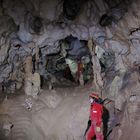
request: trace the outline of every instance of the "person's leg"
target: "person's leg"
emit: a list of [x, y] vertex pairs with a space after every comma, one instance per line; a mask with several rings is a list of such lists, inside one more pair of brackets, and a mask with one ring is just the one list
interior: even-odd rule
[[104, 137], [102, 132], [96, 132], [95, 130], [96, 140], [104, 140]]
[[93, 138], [95, 134], [94, 129], [91, 125], [90, 127], [86, 134], [86, 140], [92, 140], [92, 138]]

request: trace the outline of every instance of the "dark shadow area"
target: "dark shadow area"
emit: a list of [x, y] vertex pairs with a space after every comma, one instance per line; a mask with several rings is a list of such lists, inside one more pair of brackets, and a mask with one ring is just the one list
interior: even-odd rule
[[[93, 72], [92, 68], [91, 55], [87, 45], [88, 42], [85, 40], [80, 40], [76, 37], [74, 37], [71, 35], [59, 41], [59, 46], [60, 50], [56, 53], [51, 54], [47, 55], [44, 57], [42, 56], [43, 52], [41, 53], [40, 54], [41, 59], [40, 66], [40, 71], [42, 71], [41, 83], [41, 87], [46, 84], [49, 83], [53, 83], [53, 85], [68, 84], [72, 85], [73, 84], [80, 85], [84, 85], [91, 81], [93, 78]], [[35, 64], [35, 60], [33, 58], [33, 64], [34, 64]], [[33, 65], [33, 67], [35, 70], [35, 66]], [[43, 68], [43, 72], [42, 70]]]
[[103, 118], [102, 116], [103, 120], [103, 128], [104, 140], [107, 140], [108, 130], [108, 122], [110, 117], [109, 112], [104, 106], [103, 111]]
[[63, 5], [63, 11], [64, 17], [68, 19], [69, 20], [73, 20], [79, 15], [81, 10], [82, 10], [83, 7], [85, 2], [87, 1], [85, 0], [64, 0]]

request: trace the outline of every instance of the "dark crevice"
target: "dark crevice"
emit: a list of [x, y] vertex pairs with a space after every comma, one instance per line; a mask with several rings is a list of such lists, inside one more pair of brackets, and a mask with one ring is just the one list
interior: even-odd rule
[[131, 30], [129, 34], [130, 35], [131, 35], [136, 32], [140, 30], [140, 27], [132, 29]]

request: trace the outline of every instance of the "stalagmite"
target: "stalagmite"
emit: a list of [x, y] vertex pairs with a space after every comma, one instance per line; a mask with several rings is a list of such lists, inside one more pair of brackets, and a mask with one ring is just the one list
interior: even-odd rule
[[37, 98], [37, 96], [40, 91], [40, 85], [41, 85], [40, 81], [41, 83], [40, 78], [40, 74], [36, 71], [38, 71], [39, 57], [39, 49], [36, 45], [35, 47], [35, 43], [33, 42], [32, 42], [28, 44], [28, 47], [32, 49], [35, 48], [35, 63], [33, 68], [33, 64], [32, 57], [31, 55], [26, 58], [25, 63], [25, 87], [24, 85], [25, 94], [28, 95], [32, 96], [33, 98]]
[[32, 76], [32, 96], [35, 98], [37, 98], [38, 93], [39, 95], [41, 82], [40, 80], [40, 76], [39, 73], [35, 72]]
[[24, 90], [26, 95], [30, 95], [31, 97], [32, 93], [32, 56], [31, 55], [27, 57], [25, 61], [25, 77]]
[[80, 71], [79, 81], [81, 86], [85, 85], [84, 84], [84, 82], [83, 73]]

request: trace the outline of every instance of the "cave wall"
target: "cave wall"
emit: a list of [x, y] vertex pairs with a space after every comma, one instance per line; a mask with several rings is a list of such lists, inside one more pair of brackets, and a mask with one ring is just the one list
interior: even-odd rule
[[[11, 80], [9, 79], [15, 80], [15, 78], [11, 79], [14, 70], [18, 69], [16, 65], [20, 65], [22, 66], [26, 56], [30, 54], [34, 55], [36, 52], [35, 46], [39, 47], [43, 57], [40, 57], [40, 61], [44, 61], [44, 55], [56, 53], [60, 51], [59, 40], [63, 39], [70, 35], [77, 37], [82, 40], [89, 40], [91, 37], [96, 45], [97, 44], [101, 47], [107, 52], [113, 52], [115, 55], [115, 71], [119, 71], [122, 73], [134, 65], [139, 63], [139, 12], [136, 11], [139, 9], [139, 1], [127, 1], [122, 2], [118, 0], [112, 2], [110, 1], [105, 1], [101, 0], [97, 2], [95, 1], [82, 1], [83, 3], [77, 11], [77, 15], [73, 20], [69, 20], [65, 15], [63, 11], [63, 6], [65, 2], [57, 0], [49, 1], [43, 1], [36, 0], [35, 2], [29, 1], [15, 1], [6, 0], [1, 2], [1, 25], [0, 29], [1, 33], [0, 37], [1, 41], [0, 61], [1, 65], [1, 73], [0, 80], [1, 82]], [[101, 17], [104, 13], [112, 16], [115, 20], [112, 21], [111, 25], [104, 27], [100, 26], [99, 22]], [[22, 70], [17, 70], [20, 71], [19, 77], [23, 78]], [[28, 44], [32, 42], [36, 44], [32, 46]], [[81, 1], [77, 1], [77, 5], [81, 3]], [[37, 17], [39, 21], [35, 23]], [[18, 73], [14, 72], [15, 76]], [[68, 2], [67, 6], [71, 2]], [[36, 31], [35, 27], [38, 28]], [[39, 66], [42, 68], [43, 66]]]
[[[136, 10], [140, 7], [135, 3], [137, 2], [126, 1], [123, 3], [119, 1], [115, 1], [113, 2], [100, 0], [99, 2], [91, 1], [83, 2], [83, 5], [81, 5], [77, 15], [74, 20], [70, 20], [65, 17], [63, 11], [63, 1], [56, 0], [50, 1], [42, 1], [36, 0], [35, 2], [29, 1], [15, 1], [6, 0], [1, 2], [1, 25], [1, 53], [0, 57], [1, 63], [1, 82], [8, 79], [12, 79], [7, 75], [13, 73], [15, 64], [17, 58], [14, 58], [15, 54], [19, 56], [20, 62], [24, 61], [25, 57], [30, 54], [35, 55], [35, 47], [36, 46], [40, 48], [43, 56], [47, 54], [55, 53], [60, 50], [59, 44], [59, 40], [63, 39], [70, 35], [77, 37], [82, 40], [87, 40], [91, 37], [97, 45], [98, 44], [105, 49], [111, 51], [115, 52], [116, 58], [118, 55], [120, 60], [125, 54], [127, 58], [128, 66], [132, 66], [134, 62], [139, 60], [139, 56], [137, 55], [139, 42], [138, 35], [139, 30], [135, 32], [135, 29], [139, 28], [139, 14]], [[111, 14], [118, 20], [117, 23], [113, 23], [108, 27], [101, 27], [99, 24], [100, 17], [106, 13]], [[35, 18], [39, 18], [39, 32], [34, 30], [35, 22]], [[36, 45], [31, 47], [27, 44], [33, 41]], [[121, 64], [117, 64], [115, 68], [120, 70]], [[6, 68], [8, 69], [7, 74], [6, 75], [2, 74]], [[129, 21], [130, 18], [134, 20]], [[2, 35], [5, 33], [6, 31], [6, 35]], [[8, 59], [8, 62], [4, 61]], [[9, 68], [5, 66], [7, 65]], [[8, 65], [12, 65], [11, 67]]]

